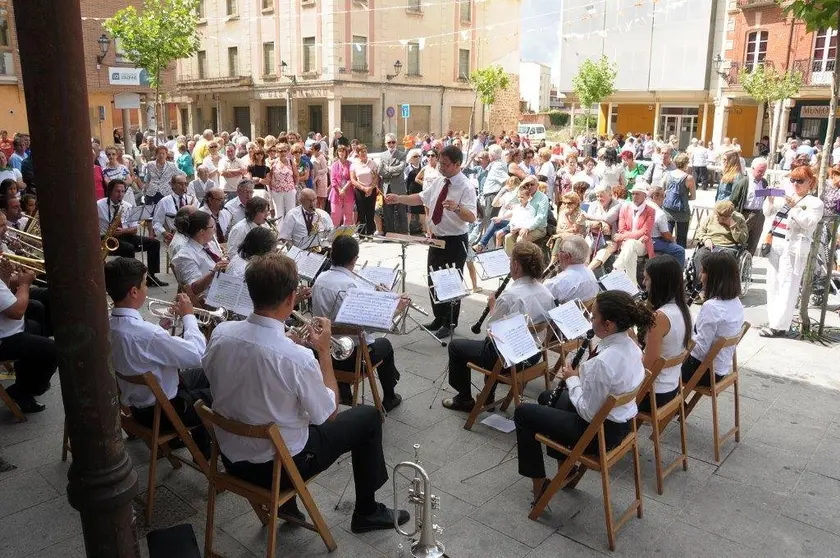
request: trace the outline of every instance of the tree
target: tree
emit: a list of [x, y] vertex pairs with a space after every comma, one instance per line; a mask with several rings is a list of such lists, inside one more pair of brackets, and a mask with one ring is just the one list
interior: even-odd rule
[[200, 0], [144, 0], [142, 11], [138, 12], [132, 5], [122, 9], [104, 22], [103, 27], [118, 41], [128, 60], [147, 71], [150, 83], [155, 89], [155, 112], [159, 130], [163, 120], [159, 114], [160, 100], [161, 73], [175, 60], [189, 57], [196, 53], [200, 45], [197, 29]]
[[469, 82], [474, 91], [474, 99], [471, 112], [469, 129], [470, 139], [470, 149], [474, 132], [474, 119], [476, 104], [480, 99], [482, 105], [491, 105], [495, 103], [497, 92], [507, 89], [510, 84], [510, 79], [503, 67], [499, 65], [495, 65], [486, 68], [474, 70], [469, 77]]
[[[607, 57], [603, 56], [596, 63], [587, 58], [580, 66], [577, 74], [573, 77], [572, 84], [581, 106], [587, 110], [587, 114], [591, 107], [615, 92], [615, 79], [617, 75], [617, 65], [609, 61]], [[589, 119], [587, 118], [586, 132], [589, 132]]]
[[[787, 0], [783, 3], [779, 2], [785, 12], [804, 22], [809, 33], [831, 28], [835, 30], [840, 29], [840, 0]], [[828, 123], [818, 175], [818, 196], [823, 197], [828, 167], [828, 162], [833, 144], [836, 121], [837, 101], [840, 90], [840, 49], [835, 49], [834, 69], [832, 73]], [[813, 239], [811, 251], [805, 268], [800, 302], [801, 335], [810, 335], [810, 320], [808, 314], [808, 308], [812, 289], [813, 273], [821, 238], [822, 227], [818, 226]], [[824, 324], [827, 295], [822, 305], [820, 325], [820, 331]], [[837, 220], [835, 218], [830, 231], [836, 233]], [[829, 267], [827, 277], [831, 277], [831, 263], [825, 262]]]
[[801, 72], [786, 72], [782, 74], [774, 69], [763, 64], [757, 64], [752, 72], [745, 69], [741, 70], [739, 80], [745, 91], [755, 100], [766, 105], [770, 114], [770, 144], [769, 149], [771, 154], [775, 152], [777, 137], [775, 132], [780, 113], [776, 109], [777, 102], [786, 100], [798, 94], [803, 82], [803, 78]]

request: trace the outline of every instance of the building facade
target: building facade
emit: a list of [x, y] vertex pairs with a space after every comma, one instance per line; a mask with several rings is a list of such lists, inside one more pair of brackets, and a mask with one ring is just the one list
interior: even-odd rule
[[764, 135], [771, 136], [770, 111], [751, 100], [740, 83], [741, 70], [750, 71], [760, 65], [770, 66], [781, 72], [789, 71], [800, 72], [803, 78], [803, 87], [795, 98], [777, 105], [781, 119], [778, 141], [784, 141], [786, 134], [795, 134], [805, 139], [824, 141], [828, 122], [831, 79], [834, 68], [838, 37], [836, 29], [826, 29], [813, 33], [808, 32], [804, 23], [787, 16], [776, 2], [769, 0], [735, 0], [731, 2], [724, 52], [726, 79], [721, 92], [730, 117], [725, 128], [729, 137], [740, 133], [737, 123], [734, 127], [730, 116], [739, 112], [747, 112], [753, 115], [757, 139]]
[[539, 112], [550, 110], [551, 77], [551, 70], [550, 66], [535, 62], [528, 62], [524, 61], [520, 63], [519, 74], [520, 99], [526, 102], [526, 111]]
[[[474, 96], [467, 79], [473, 69], [499, 63], [511, 74], [518, 73], [520, 0], [496, 0], [489, 2], [463, 0], [423, 2], [416, 0], [204, 0], [200, 15], [201, 48], [196, 56], [178, 62], [176, 90], [171, 99], [177, 106], [177, 129], [194, 134], [206, 128], [231, 131], [236, 128], [253, 138], [286, 130], [327, 134], [336, 128], [368, 144], [381, 145], [384, 133], [433, 132], [469, 129]], [[475, 128], [492, 119], [476, 105]], [[402, 118], [402, 105], [409, 105], [407, 119]], [[518, 92], [518, 82], [510, 85]]]
[[15, 27], [12, 0], [0, 0], [0, 130], [6, 130], [10, 136], [18, 132], [28, 132], [27, 116], [17, 43], [17, 35]]

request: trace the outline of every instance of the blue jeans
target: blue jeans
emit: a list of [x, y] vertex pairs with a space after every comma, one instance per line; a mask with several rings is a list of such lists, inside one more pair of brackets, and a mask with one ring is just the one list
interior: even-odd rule
[[668, 242], [661, 238], [654, 238], [653, 243], [654, 251], [660, 253], [671, 255], [678, 261], [681, 267], [684, 267], [685, 261], [685, 249], [675, 242]]
[[496, 232], [503, 230], [509, 224], [509, 220], [503, 220], [497, 223], [496, 223], [491, 220], [487, 229], [483, 236], [481, 238], [479, 242], [482, 246], [486, 247], [490, 240]]

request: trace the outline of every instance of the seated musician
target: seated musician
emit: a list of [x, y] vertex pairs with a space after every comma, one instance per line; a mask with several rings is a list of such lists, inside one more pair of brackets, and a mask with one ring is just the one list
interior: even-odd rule
[[[524, 240], [514, 246], [510, 261], [510, 276], [512, 283], [497, 299], [493, 293], [488, 299], [489, 314], [488, 323], [511, 314], [520, 313], [529, 316], [535, 324], [545, 320], [544, 315], [555, 307], [554, 298], [547, 288], [538, 281], [544, 270], [542, 252], [535, 244]], [[485, 369], [491, 370], [499, 357], [491, 339], [487, 337], [483, 340], [457, 339], [449, 343], [449, 383], [458, 393], [454, 398], [443, 400], [442, 405], [448, 409], [470, 412], [475, 404], [471, 391], [471, 372], [466, 363], [472, 362]], [[487, 399], [488, 404], [494, 401], [494, 390]]]
[[186, 233], [189, 239], [172, 261], [175, 276], [180, 284], [189, 286], [193, 294], [197, 296], [205, 292], [209, 287], [216, 272], [225, 271], [229, 261], [223, 257], [219, 244], [214, 241], [217, 226], [214, 218], [208, 213], [201, 211], [195, 211], [190, 215]]
[[[29, 289], [29, 300], [26, 310], [25, 316], [28, 332], [50, 338], [53, 334], [51, 307], [48, 288], [31, 285]], [[19, 240], [8, 232], [7, 217], [4, 212], [0, 210], [0, 239], [8, 239], [10, 246], [0, 240], [0, 253], [16, 254], [9, 246], [20, 249], [23, 247]], [[23, 252], [24, 257], [32, 257], [27, 253]]]
[[[310, 334], [308, 342], [317, 349], [318, 358], [307, 348], [297, 345], [285, 334], [284, 321], [290, 316], [295, 304], [295, 294], [299, 281], [294, 261], [278, 252], [253, 259], [247, 269], [245, 278], [255, 311], [244, 321], [222, 323], [213, 331], [203, 362], [214, 396], [213, 410], [226, 418], [254, 425], [276, 423], [302, 477], [306, 479], [326, 469], [344, 453], [351, 451], [355, 486], [355, 506], [350, 529], [355, 533], [379, 529], [394, 529], [394, 511], [375, 501], [375, 492], [389, 479], [382, 448], [382, 425], [380, 415], [374, 407], [360, 405], [338, 414], [338, 390], [330, 355], [330, 322], [324, 318], [317, 318], [318, 326]], [[217, 434], [222, 460], [228, 473], [266, 488], [272, 488], [274, 449], [270, 441], [247, 439], [219, 430]], [[293, 500], [282, 507], [285, 513], [303, 518]], [[409, 520], [409, 512], [398, 510], [399, 525]], [[281, 479], [281, 488], [290, 486], [285, 472]]]
[[586, 240], [582, 237], [575, 235], [557, 241], [559, 247], [556, 253], [557, 260], [560, 273], [544, 282], [546, 287], [558, 303], [564, 303], [576, 299], [586, 301], [595, 297], [599, 291], [599, 286], [595, 275], [587, 266], [590, 250]]
[[[562, 372], [566, 387], [562, 391], [552, 407], [547, 406], [551, 391], [545, 391], [538, 397], [539, 404], [525, 403], [517, 406], [514, 415], [517, 436], [519, 473], [532, 479], [535, 503], [548, 485], [541, 446], [534, 436], [539, 432], [563, 445], [572, 446], [579, 440], [608, 397], [622, 395], [636, 389], [645, 377], [641, 351], [627, 333], [629, 328], [635, 326], [650, 328], [653, 324], [653, 313], [645, 303], [634, 301], [630, 295], [621, 291], [606, 291], [598, 294], [592, 310], [592, 328], [597, 338], [601, 340], [593, 356], [576, 370], [568, 363]], [[632, 419], [638, 414], [635, 400], [625, 405], [613, 408], [604, 424], [606, 448], [611, 449], [619, 444], [632, 429]], [[597, 436], [587, 449], [587, 453], [598, 453]], [[548, 455], [560, 458], [562, 463], [562, 456], [551, 450]]]
[[246, 268], [249, 262], [253, 257], [267, 254], [275, 250], [277, 245], [277, 237], [275, 233], [269, 229], [261, 227], [257, 227], [250, 230], [240, 244], [237, 252], [232, 255], [225, 273], [237, 277], [244, 277]]
[[[330, 269], [320, 274], [316, 279], [312, 288], [312, 308], [315, 315], [328, 317], [334, 320], [347, 290], [356, 287], [365, 288], [364, 284], [356, 278], [352, 272], [355, 268], [359, 253], [359, 244], [355, 238], [348, 236], [341, 236], [333, 243], [330, 256], [332, 265]], [[395, 365], [394, 352], [390, 341], [383, 337], [377, 338], [367, 333], [366, 338], [371, 358], [374, 363], [382, 361], [377, 370], [383, 392], [383, 405], [386, 411], [390, 411], [401, 403], [402, 397], [394, 391], [400, 375]], [[340, 361], [333, 361], [334, 368], [351, 372], [355, 369], [356, 349], [350, 358]], [[349, 405], [351, 401], [350, 385], [342, 383], [339, 387], [340, 403]]]
[[177, 211], [173, 220], [174, 232], [171, 239], [168, 244], [167, 251], [171, 261], [177, 254], [180, 249], [188, 242], [189, 238], [186, 233], [189, 225], [189, 216], [198, 209], [195, 205], [187, 205]]
[[197, 201], [195, 197], [187, 193], [188, 178], [186, 174], [180, 171], [172, 176], [171, 183], [172, 193], [164, 197], [156, 204], [153, 216], [153, 230], [158, 237], [161, 237], [166, 244], [170, 243], [176, 231], [174, 224], [174, 219], [178, 211], [187, 206], [197, 206]]
[[300, 193], [300, 204], [289, 211], [282, 222], [279, 233], [279, 239], [289, 241], [295, 246], [302, 249], [309, 249], [320, 245], [322, 237], [310, 238], [316, 232], [323, 234], [333, 230], [332, 218], [323, 210], [316, 207], [317, 196], [314, 190], [304, 188]]
[[[50, 379], [56, 370], [57, 362], [57, 352], [54, 340], [41, 335], [42, 325], [30, 319], [25, 319], [30, 302], [30, 290], [36, 274], [30, 270], [16, 269], [4, 273], [3, 281], [0, 281], [0, 361], [14, 361], [16, 377], [15, 383], [6, 388], [7, 393], [16, 401], [24, 413], [36, 413], [45, 410], [45, 405], [37, 401], [34, 397], [42, 395], [50, 388]], [[2, 216], [3, 226], [5, 228], [5, 216]], [[9, 262], [3, 262], [3, 267], [7, 267]]]
[[[691, 317], [686, 303], [682, 267], [676, 259], [668, 255], [657, 255], [646, 263], [644, 274], [644, 286], [648, 296], [648, 302], [654, 312], [654, 325], [648, 330], [639, 332], [640, 339], [644, 340], [643, 363], [646, 369], [651, 370], [658, 358], [670, 359], [677, 356], [686, 349], [691, 338]], [[657, 407], [661, 407], [678, 395], [680, 372], [680, 365], [661, 370], [652, 389], [656, 399]], [[650, 413], [650, 398], [646, 397], [639, 406], [639, 410]]]
[[224, 190], [218, 186], [210, 189], [205, 193], [204, 202], [199, 209], [213, 216], [215, 227], [214, 239], [220, 244], [224, 244], [227, 240], [227, 236], [233, 225], [231, 213], [224, 207], [226, 198]]
[[[744, 309], [739, 297], [741, 293], [741, 287], [737, 261], [732, 254], [724, 251], [710, 253], [703, 260], [700, 272], [701, 283], [703, 288], [704, 301], [694, 325], [692, 337], [695, 343], [690, 355], [682, 366], [683, 381], [687, 383], [707, 354], [716, 339], [720, 337], [730, 337], [739, 333], [744, 323]], [[726, 347], [714, 358], [714, 369], [718, 379], [722, 379], [732, 371], [732, 356], [736, 347]], [[699, 385], [710, 386], [710, 378], [707, 372], [700, 380]]]
[[[696, 234], [697, 247], [693, 256], [695, 269], [699, 271], [703, 261], [713, 250], [726, 249], [736, 252], [739, 246], [745, 246], [748, 240], [749, 232], [746, 222], [743, 216], [735, 211], [734, 204], [728, 200], [715, 202], [713, 213], [707, 216], [701, 223]], [[699, 272], [696, 284], [699, 288]]]
[[[139, 311], [145, 303], [147, 294], [146, 277], [146, 266], [137, 259], [119, 257], [105, 263], [105, 277], [106, 289], [114, 304], [110, 319], [111, 347], [114, 369], [124, 376], [137, 375], [152, 372], [178, 415], [187, 427], [199, 427], [192, 431], [193, 440], [205, 456], [209, 456], [210, 439], [193, 407], [194, 402], [201, 399], [210, 404], [212, 400], [209, 384], [201, 368], [201, 358], [206, 346], [204, 334], [200, 331], [189, 298], [183, 293], [177, 295], [171, 310], [183, 320], [183, 338], [171, 335], [158, 325], [145, 321]], [[118, 379], [122, 404], [130, 407], [133, 418], [146, 427], [153, 427], [156, 398], [147, 387], [128, 383]], [[171, 431], [172, 426], [167, 417], [161, 413], [161, 431]]]
[[6, 200], [6, 206], [4, 210], [6, 214], [9, 228], [25, 232], [30, 218], [24, 213], [21, 200], [15, 196]]
[[270, 209], [269, 202], [265, 198], [255, 197], [246, 202], [245, 218], [234, 225], [230, 231], [227, 241], [227, 249], [230, 254], [236, 254], [240, 245], [249, 231], [257, 227], [269, 228], [266, 222]]
[[619, 213], [619, 221], [618, 232], [612, 236], [616, 242], [619, 253], [612, 268], [618, 270], [623, 270], [628, 276], [634, 285], [638, 285], [637, 272], [638, 258], [644, 256], [653, 257], [653, 250], [652, 231], [655, 221], [655, 209], [647, 203], [647, 184], [638, 179], [631, 191], [632, 201], [623, 205]]
[[245, 179], [238, 183], [236, 194], [238, 195], [224, 204], [225, 209], [231, 213], [232, 222], [234, 225], [245, 218], [246, 212], [246, 206], [249, 200], [253, 198], [254, 190], [254, 182], [249, 179]]
[[116, 219], [118, 212], [122, 209], [119, 225], [114, 232], [114, 236], [119, 242], [119, 248], [112, 254], [118, 256], [133, 257], [136, 251], [148, 251], [148, 285], [152, 287], [163, 287], [169, 284], [156, 277], [160, 270], [160, 241], [152, 238], [138, 236], [138, 222], [130, 223], [126, 221], [131, 207], [123, 200], [126, 190], [125, 182], [121, 179], [112, 179], [106, 187], [106, 197], [97, 201], [100, 234], [103, 239], [109, 230], [111, 223]]

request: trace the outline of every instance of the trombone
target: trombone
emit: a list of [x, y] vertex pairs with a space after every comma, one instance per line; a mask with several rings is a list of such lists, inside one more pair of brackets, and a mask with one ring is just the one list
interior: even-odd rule
[[[15, 265], [27, 270], [34, 272], [37, 276], [46, 274], [44, 259], [31, 258], [10, 253], [0, 253], [0, 262], [4, 262]], [[45, 279], [40, 278], [36, 278], [36, 282], [45, 285], [47, 284]]]
[[[352, 339], [348, 336], [332, 336], [330, 339], [330, 355], [336, 360], [345, 360], [351, 357], [355, 349], [355, 345]], [[308, 340], [308, 334], [306, 327], [318, 328], [318, 326], [314, 319], [308, 319], [297, 311], [293, 311], [291, 317], [300, 322], [302, 326], [293, 327], [288, 330], [304, 340]]]
[[[151, 314], [161, 319], [174, 320], [176, 324], [181, 318], [172, 309], [174, 303], [172, 302], [147, 297], [147, 308]], [[193, 311], [199, 325], [204, 326], [215, 325], [228, 319], [228, 312], [223, 307], [212, 311], [195, 307]]]
[[22, 247], [22, 251], [26, 252], [28, 256], [39, 259], [43, 259], [43, 246], [41, 237], [18, 229], [8, 228], [4, 239], [5, 241], [14, 240], [18, 242]]

